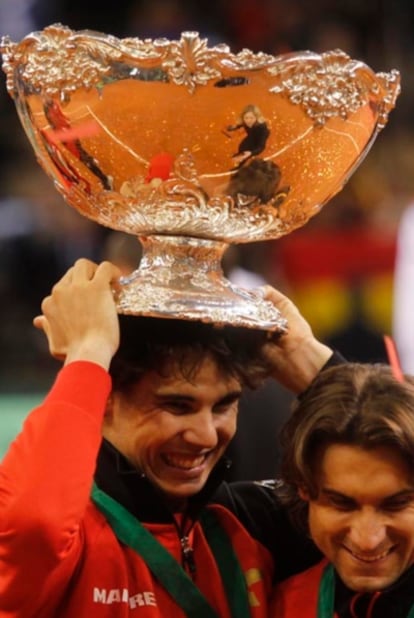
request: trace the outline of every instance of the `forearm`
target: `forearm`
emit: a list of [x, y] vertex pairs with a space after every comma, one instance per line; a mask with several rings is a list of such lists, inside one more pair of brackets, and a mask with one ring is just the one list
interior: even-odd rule
[[10, 447], [0, 468], [0, 570], [14, 574], [14, 582], [9, 582], [10, 587], [15, 587], [17, 582], [28, 574], [28, 565], [32, 568], [30, 588], [34, 590], [51, 569], [61, 561], [75, 553], [79, 540], [81, 521], [87, 506], [96, 463], [96, 457], [101, 441], [101, 424], [110, 387], [110, 376], [99, 367], [90, 363], [73, 363], [63, 369], [43, 404], [33, 411], [28, 417], [21, 432]]

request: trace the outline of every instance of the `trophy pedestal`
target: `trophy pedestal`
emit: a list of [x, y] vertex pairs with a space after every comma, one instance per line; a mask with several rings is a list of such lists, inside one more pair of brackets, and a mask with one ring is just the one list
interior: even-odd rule
[[139, 237], [144, 252], [138, 269], [120, 279], [120, 289], [117, 294], [117, 308], [119, 313], [134, 315], [138, 314], [169, 318], [183, 318], [237, 326], [282, 332], [286, 331], [286, 321], [272, 303], [264, 300], [259, 293], [236, 286], [225, 278], [221, 265], [221, 260], [228, 244], [220, 241], [180, 236], [153, 235]]

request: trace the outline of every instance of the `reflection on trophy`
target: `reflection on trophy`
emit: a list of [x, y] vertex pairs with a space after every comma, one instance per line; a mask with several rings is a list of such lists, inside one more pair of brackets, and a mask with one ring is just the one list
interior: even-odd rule
[[1, 49], [8, 90], [14, 100], [21, 121], [40, 163], [67, 202], [85, 216], [105, 226], [137, 236], [143, 245], [143, 256], [138, 269], [123, 279], [117, 301], [119, 313], [195, 319], [282, 332], [287, 327], [283, 316], [257, 294], [234, 286], [222, 275], [221, 258], [229, 244], [276, 239], [304, 225], [341, 188], [360, 163], [385, 124], [399, 94], [399, 72], [377, 73], [338, 50], [318, 55], [310, 52], [294, 53], [276, 57], [244, 50], [234, 55], [225, 44], [211, 47], [194, 32], [183, 32], [180, 41], [124, 39], [89, 31], [73, 31], [59, 24], [27, 36], [18, 44], [3, 37]]

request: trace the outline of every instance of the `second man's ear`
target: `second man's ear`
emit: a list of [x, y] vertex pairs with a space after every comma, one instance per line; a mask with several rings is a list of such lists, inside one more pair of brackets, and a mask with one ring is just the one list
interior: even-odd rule
[[297, 491], [299, 497], [304, 501], [308, 502], [310, 501], [310, 497], [308, 489], [305, 487], [299, 487]]

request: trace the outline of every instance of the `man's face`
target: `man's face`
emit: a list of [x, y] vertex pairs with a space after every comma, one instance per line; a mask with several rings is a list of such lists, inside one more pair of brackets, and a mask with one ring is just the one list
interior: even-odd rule
[[235, 433], [239, 398], [241, 394], [241, 383], [233, 377], [223, 377], [213, 360], [207, 356], [190, 382], [173, 370], [163, 377], [154, 371], [148, 372], [140, 379], [128, 396], [117, 393], [112, 393], [104, 423], [103, 435], [173, 501], [184, 500], [202, 489], [214, 466], [222, 455]]
[[319, 492], [317, 499], [310, 499], [305, 492], [300, 492], [301, 496], [309, 502], [309, 520], [311, 535], [317, 545], [333, 564], [344, 583], [354, 591], [376, 591], [387, 587], [397, 580], [414, 561], [414, 482], [407, 465], [399, 454], [393, 449], [384, 447], [368, 450], [346, 445], [333, 444], [320, 451], [315, 469]]

